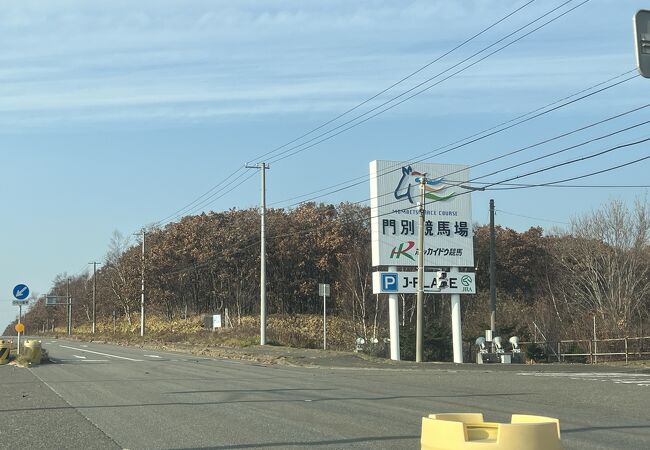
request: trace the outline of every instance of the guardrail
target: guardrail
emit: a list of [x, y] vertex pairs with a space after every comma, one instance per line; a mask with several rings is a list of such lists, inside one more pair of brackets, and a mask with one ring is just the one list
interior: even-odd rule
[[624, 360], [627, 364], [631, 359], [634, 360], [644, 359], [650, 357], [650, 336], [645, 336], [641, 337], [626, 337], [622, 338], [571, 340], [524, 342], [520, 343], [525, 352], [531, 345], [542, 346], [546, 351], [547, 356], [557, 358], [558, 362], [575, 361], [575, 358], [583, 358], [588, 359], [588, 362], [594, 364], [598, 362], [598, 358], [607, 358], [610, 360]]

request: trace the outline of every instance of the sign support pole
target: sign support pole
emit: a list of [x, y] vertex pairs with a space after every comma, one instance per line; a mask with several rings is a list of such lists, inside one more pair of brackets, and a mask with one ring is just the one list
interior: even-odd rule
[[424, 238], [425, 216], [425, 194], [426, 178], [422, 175], [420, 183], [419, 225], [418, 246], [417, 250], [418, 254], [418, 272], [417, 289], [416, 312], [416, 362], [422, 362], [423, 348], [423, 305], [424, 283]]
[[67, 279], [67, 287], [66, 291], [68, 312], [68, 335], [69, 337], [72, 333], [72, 298], [70, 294], [69, 283], [70, 285], [70, 281], [71, 280]]
[[[20, 342], [21, 334], [19, 331], [17, 334], [17, 355], [20, 355]], [[21, 323], [22, 311], [22, 305], [19, 305], [19, 314], [18, 323]]]
[[324, 288], [323, 290], [323, 349], [326, 350], [327, 346], [327, 335], [326, 331], [327, 327], [326, 316], [326, 293]]
[[[399, 321], [399, 299], [397, 293], [391, 293], [388, 298], [389, 302], [389, 317], [390, 339], [390, 348], [391, 360], [399, 361], [400, 359]], [[397, 272], [397, 266], [391, 266], [387, 269], [391, 272]]]
[[[463, 363], [462, 333], [461, 314], [461, 309], [460, 294], [451, 294], [452, 336], [453, 358], [454, 363]], [[451, 272], [458, 271], [458, 267], [451, 267]]]

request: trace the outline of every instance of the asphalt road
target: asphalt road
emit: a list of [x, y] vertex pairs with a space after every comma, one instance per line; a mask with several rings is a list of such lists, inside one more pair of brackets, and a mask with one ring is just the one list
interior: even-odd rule
[[0, 448], [126, 448], [130, 449], [173, 448], [260, 449], [287, 448], [355, 448], [380, 449], [419, 448], [420, 417], [435, 412], [483, 412], [487, 420], [508, 421], [512, 412], [559, 417], [565, 449], [650, 449], [650, 374], [585, 366], [517, 367], [424, 364], [421, 369], [412, 365], [381, 367], [310, 368], [199, 358], [184, 354], [161, 352], [109, 345], [45, 339], [43, 343], [56, 363], [22, 369], [0, 365]]

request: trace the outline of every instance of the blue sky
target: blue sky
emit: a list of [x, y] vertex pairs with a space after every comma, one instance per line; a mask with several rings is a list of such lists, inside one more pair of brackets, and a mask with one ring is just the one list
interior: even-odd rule
[[[441, 1], [127, 1], [97, 2], [77, 1], [0, 1], [0, 161], [3, 214], [0, 223], [0, 328], [17, 315], [10, 303], [13, 285], [26, 282], [34, 292], [45, 294], [57, 273], [79, 273], [92, 260], [102, 261], [113, 229], [128, 235], [177, 211], [252, 159], [298, 137], [394, 83], [527, 1], [491, 0]], [[284, 208], [296, 202], [285, 200], [366, 174], [372, 159], [406, 160], [490, 127], [634, 68], [631, 16], [646, 2], [627, 0], [592, 0], [564, 17], [428, 91], [355, 128], [272, 166], [268, 173], [268, 203]], [[648, 103], [650, 80], [638, 78], [490, 138], [427, 161], [472, 164]], [[501, 211], [565, 223], [616, 196], [630, 202], [646, 189], [538, 189], [474, 193], [474, 221], [485, 224], [490, 197]], [[377, 99], [370, 107], [434, 75], [564, 2], [538, 0], [485, 34]], [[649, 119], [647, 109], [547, 145], [471, 171], [474, 177]], [[582, 174], [648, 155], [647, 143], [522, 180], [543, 182]], [[488, 179], [494, 180], [650, 136], [648, 125]], [[257, 206], [260, 185], [256, 175], [245, 182], [240, 177], [231, 192], [204, 206], [208, 211]], [[647, 184], [647, 161], [573, 184]], [[558, 225], [499, 212], [498, 223], [520, 230], [536, 225]], [[367, 183], [320, 200], [333, 202], [365, 200], [368, 196]], [[581, 3], [575, 0], [559, 11]]]

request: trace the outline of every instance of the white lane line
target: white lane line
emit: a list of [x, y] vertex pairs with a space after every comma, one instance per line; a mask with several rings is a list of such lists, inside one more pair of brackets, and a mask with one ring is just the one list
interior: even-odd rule
[[82, 359], [86, 359], [86, 357], [84, 356], [76, 355], [72, 355], [76, 358]]
[[81, 345], [81, 347], [86, 348], [89, 346], [87, 345]]
[[146, 357], [157, 358], [161, 358], [161, 356], [155, 355], [142, 355]]
[[140, 362], [145, 361], [140, 359], [135, 359], [121, 356], [115, 355], [99, 352], [83, 349], [67, 346], [63, 345], [59, 345], [60, 347], [74, 350], [96, 354], [104, 356], [132, 361], [136, 362]]

